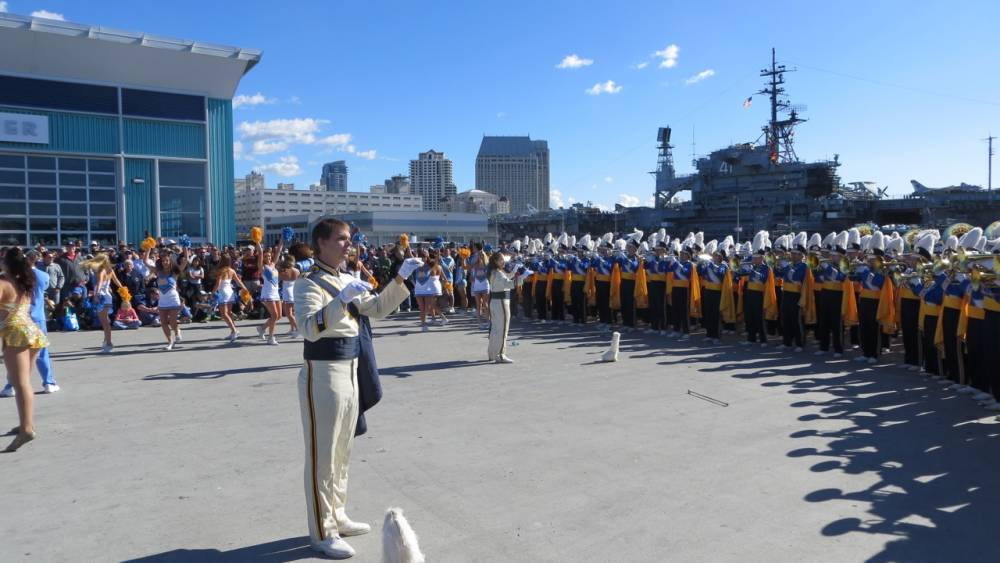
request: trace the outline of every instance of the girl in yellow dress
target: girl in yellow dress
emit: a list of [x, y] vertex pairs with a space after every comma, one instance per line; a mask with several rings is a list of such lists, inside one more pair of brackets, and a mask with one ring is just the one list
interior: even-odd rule
[[30, 317], [30, 307], [36, 279], [31, 265], [20, 248], [12, 247], [4, 254], [3, 275], [0, 279], [0, 337], [3, 343], [3, 356], [9, 382], [15, 389], [19, 421], [18, 434], [5, 451], [12, 452], [35, 438], [33, 419], [33, 392], [29, 378], [39, 350], [48, 346], [47, 337]]

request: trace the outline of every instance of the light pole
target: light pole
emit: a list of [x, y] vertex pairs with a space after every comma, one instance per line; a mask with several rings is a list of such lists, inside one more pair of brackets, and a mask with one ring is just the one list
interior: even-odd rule
[[742, 228], [740, 224], [740, 201], [739, 196], [735, 196], [736, 206], [736, 229], [735, 227], [736, 235], [736, 243], [739, 244], [741, 243], [741, 236]]

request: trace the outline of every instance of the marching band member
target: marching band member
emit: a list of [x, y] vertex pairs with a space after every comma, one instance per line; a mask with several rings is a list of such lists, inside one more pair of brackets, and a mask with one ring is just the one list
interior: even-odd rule
[[509, 364], [514, 362], [506, 354], [506, 343], [509, 330], [510, 312], [510, 295], [519, 277], [518, 273], [510, 273], [506, 271], [508, 260], [507, 256], [498, 251], [491, 255], [488, 266], [490, 287], [490, 295], [491, 323], [488, 348], [488, 359], [496, 363]]
[[670, 271], [672, 275], [670, 294], [670, 303], [673, 331], [667, 336], [678, 336], [680, 341], [687, 341], [690, 337], [690, 317], [693, 312], [691, 306], [696, 297], [692, 294], [697, 293], [697, 303], [700, 307], [701, 299], [697, 270], [691, 261], [692, 254], [696, 247], [696, 235], [690, 233], [683, 243], [674, 242], [677, 258], [672, 257], [668, 258]]
[[541, 323], [546, 323], [548, 315], [548, 300], [550, 293], [548, 256], [544, 255], [539, 257], [532, 269], [534, 270], [533, 286], [532, 291], [534, 298], [535, 308], [537, 317]]
[[562, 233], [559, 238], [552, 242], [552, 256], [549, 261], [548, 265], [552, 275], [551, 293], [550, 298], [551, 317], [553, 322], [565, 322], [564, 276], [567, 269], [564, 258], [567, 248], [568, 237], [566, 233]]
[[606, 233], [602, 237], [598, 246], [598, 255], [591, 259], [591, 266], [595, 271], [595, 298], [600, 328], [607, 328], [611, 326], [613, 318], [610, 306], [611, 292], [611, 276], [613, 268], [613, 263], [610, 258], [610, 251], [613, 237], [613, 233]]
[[697, 266], [702, 288], [702, 324], [706, 331], [706, 338], [708, 342], [717, 344], [721, 343], [720, 335], [721, 325], [720, 315], [723, 286], [723, 281], [728, 271], [728, 265], [723, 262], [717, 243], [714, 239], [706, 245], [706, 259], [700, 260]]
[[[967, 290], [969, 282], [963, 273], [955, 275], [947, 275], [943, 285], [944, 294], [938, 332], [935, 337], [939, 350], [943, 350], [942, 361], [944, 370], [943, 375], [955, 384], [962, 384], [958, 351], [959, 347], [957, 336], [958, 322], [961, 311], [963, 299]], [[951, 235], [946, 240], [943, 256], [951, 258], [957, 253], [959, 242], [955, 235]]]
[[883, 232], [875, 231], [868, 242], [869, 264], [857, 267], [850, 278], [862, 284], [861, 298], [858, 307], [860, 338], [862, 353], [855, 361], [875, 364], [881, 350], [880, 331], [890, 329], [888, 323], [894, 323], [893, 316], [895, 307], [891, 280], [887, 278], [882, 267], [877, 265], [885, 259], [885, 244]]
[[[921, 373], [938, 378], [942, 377], [941, 358], [935, 341], [944, 295], [944, 285], [947, 275], [943, 270], [936, 270], [931, 280], [922, 284], [921, 293], [921, 308], [918, 322], [921, 332], [920, 338], [923, 369]], [[917, 253], [926, 260], [930, 261], [934, 259], [934, 249], [938, 240], [936, 231], [924, 233], [917, 241]]]
[[[814, 338], [818, 341], [819, 326], [821, 322], [822, 310], [819, 305], [822, 288], [822, 283], [814, 283], [813, 297], [813, 301], [816, 305], [816, 311], [815, 322], [811, 327]], [[823, 250], [822, 236], [818, 233], [813, 233], [808, 240], [807, 248], [808, 252], [808, 256], [822, 258]], [[815, 277], [816, 272], [813, 270], [814, 282], [816, 282]], [[807, 266], [812, 266], [807, 262]]]
[[806, 251], [807, 238], [805, 233], [799, 233], [792, 241], [790, 246], [791, 262], [781, 266], [776, 271], [776, 276], [782, 277], [782, 291], [780, 305], [780, 321], [784, 348], [791, 348], [794, 343], [795, 351], [802, 351], [804, 344], [804, 326], [813, 322], [815, 317], [814, 303], [812, 297], [813, 285], [811, 272], [802, 260]]
[[423, 262], [414, 258], [407, 259], [400, 267], [397, 277], [378, 294], [370, 293], [371, 285], [341, 272], [351, 246], [350, 226], [343, 221], [328, 218], [320, 221], [313, 229], [312, 240], [317, 252], [316, 271], [297, 280], [295, 292], [295, 311], [304, 342], [304, 363], [298, 378], [299, 401], [305, 446], [304, 481], [310, 544], [313, 549], [336, 559], [354, 556], [354, 550], [342, 537], [369, 533], [370, 525], [351, 521], [345, 511], [349, 462], [359, 413], [357, 373], [360, 348], [359, 323], [356, 314], [380, 319], [395, 310], [409, 293], [403, 282]]
[[571, 273], [571, 302], [570, 306], [574, 324], [585, 324], [587, 320], [587, 302], [586, 287], [587, 279], [590, 269], [590, 262], [584, 253], [589, 250], [592, 243], [589, 233], [580, 238], [576, 246], [576, 255], [568, 256], [567, 265]]
[[777, 301], [773, 271], [764, 259], [768, 249], [768, 231], [760, 231], [754, 237], [751, 248], [753, 256], [751, 264], [742, 266], [739, 275], [748, 277], [744, 294], [744, 318], [748, 344], [760, 343], [762, 348], [767, 346], [767, 339], [765, 327], [765, 318], [772, 317], [777, 317]]
[[647, 315], [651, 331], [657, 332], [661, 335], [666, 334], [667, 325], [666, 308], [665, 304], [668, 263], [666, 259], [666, 254], [668, 238], [665, 231], [661, 231], [650, 236], [652, 248], [654, 254], [646, 261], [644, 266], [647, 270], [649, 306], [647, 310]]
[[912, 371], [917, 371], [921, 370], [920, 345], [920, 327], [919, 323], [921, 303], [920, 294], [923, 288], [923, 281], [918, 269], [921, 257], [915, 251], [916, 240], [913, 240], [914, 246], [911, 253], [904, 258], [908, 265], [907, 271], [901, 277], [899, 292], [899, 322], [903, 340], [904, 354], [903, 366]]
[[643, 234], [640, 230], [629, 235], [625, 243], [624, 251], [617, 256], [617, 262], [621, 268], [620, 307], [622, 318], [622, 324], [626, 331], [634, 329], [636, 325], [636, 305], [635, 301], [636, 283], [636, 276], [639, 266], [639, 260], [636, 255], [639, 245], [639, 241]]
[[818, 304], [817, 334], [820, 348], [816, 355], [828, 354], [832, 342], [834, 359], [843, 356], [843, 314], [851, 312], [849, 322], [855, 323], [857, 314], [854, 298], [853, 285], [842, 268], [841, 263], [845, 256], [848, 238], [848, 231], [842, 231], [826, 243], [830, 258], [820, 266], [816, 285], [821, 288]]

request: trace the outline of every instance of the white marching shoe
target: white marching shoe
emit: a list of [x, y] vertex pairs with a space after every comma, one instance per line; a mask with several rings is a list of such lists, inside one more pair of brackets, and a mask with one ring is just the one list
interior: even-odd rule
[[315, 542], [311, 543], [312, 549], [325, 555], [333, 559], [346, 559], [354, 556], [356, 552], [346, 541], [339, 536], [335, 536], [319, 542]]
[[355, 522], [348, 520], [337, 525], [339, 535], [343, 537], [347, 537], [363, 535], [368, 533], [371, 531], [371, 527], [368, 523]]
[[616, 331], [612, 333], [611, 348], [602, 354], [601, 359], [602, 362], [616, 362], [618, 359], [620, 337], [621, 333]]
[[511, 359], [505, 355], [501, 354], [495, 359], [495, 363], [502, 364], [511, 364], [515, 361]]
[[43, 393], [48, 394], [54, 393], [60, 391], [60, 387], [58, 385], [53, 383], [54, 384], [43, 384]]

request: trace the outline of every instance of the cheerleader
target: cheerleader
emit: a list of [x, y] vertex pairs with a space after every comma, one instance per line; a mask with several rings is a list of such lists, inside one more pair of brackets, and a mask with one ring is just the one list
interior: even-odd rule
[[177, 342], [182, 341], [178, 320], [182, 305], [178, 289], [178, 279], [181, 273], [181, 269], [173, 259], [170, 254], [165, 252], [161, 255], [156, 264], [156, 280], [160, 295], [158, 306], [158, 312], [167, 344], [164, 349], [168, 351], [172, 350]]
[[281, 316], [282, 302], [280, 291], [280, 280], [274, 257], [282, 255], [283, 242], [279, 240], [278, 245], [273, 249], [262, 249], [260, 243], [255, 243], [260, 262], [262, 277], [262, 282], [260, 300], [268, 314], [267, 320], [257, 328], [258, 334], [262, 340], [266, 340], [268, 345], [278, 345], [275, 335], [276, 325]]
[[282, 315], [288, 319], [290, 329], [288, 333], [289, 337], [294, 338], [298, 337], [298, 327], [294, 313], [294, 288], [296, 281], [301, 274], [292, 256], [284, 256], [278, 266], [278, 273], [281, 283]]
[[447, 321], [438, 309], [438, 301], [443, 292], [442, 283], [444, 274], [438, 260], [437, 252], [428, 253], [421, 251], [422, 257], [425, 261], [424, 265], [417, 269], [414, 274], [415, 296], [416, 294], [420, 315], [421, 331], [425, 332], [429, 330], [426, 320], [427, 315], [431, 316], [431, 322], [434, 322], [436, 316], [440, 314], [441, 320], [438, 324], [445, 325]]
[[488, 278], [487, 253], [480, 246], [470, 259], [471, 263], [469, 270], [469, 276], [471, 280], [471, 290], [475, 304], [477, 317], [481, 329], [489, 328], [489, 298], [490, 286]]
[[104, 340], [101, 350], [102, 354], [110, 354], [113, 348], [110, 315], [113, 308], [113, 300], [111, 289], [112, 282], [118, 288], [123, 287], [114, 272], [107, 254], [99, 253], [92, 259], [83, 263], [84, 268], [93, 271], [95, 278], [93, 296], [93, 304], [99, 318], [104, 335]]
[[216, 284], [214, 290], [220, 315], [231, 331], [227, 339], [231, 343], [236, 341], [239, 334], [232, 316], [232, 304], [236, 301], [237, 297], [233, 289], [234, 281], [244, 292], [250, 293], [232, 267], [232, 258], [228, 255], [223, 255], [220, 259], [216, 275]]

